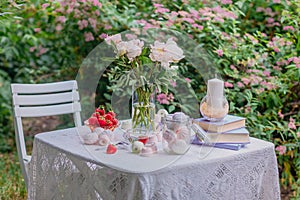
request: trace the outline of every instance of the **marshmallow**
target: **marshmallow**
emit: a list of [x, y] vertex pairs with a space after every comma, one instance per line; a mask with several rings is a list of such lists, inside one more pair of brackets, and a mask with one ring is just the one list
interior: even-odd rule
[[89, 127], [87, 126], [80, 126], [76, 128], [78, 133], [81, 135], [83, 135], [91, 133], [91, 131]]
[[186, 141], [188, 139], [189, 141], [190, 137], [190, 131], [188, 127], [183, 125], [183, 126], [178, 127], [176, 131], [177, 137], [178, 139], [182, 139]]
[[161, 118], [165, 117], [169, 114], [168, 113], [165, 109], [160, 109], [155, 116], [155, 122], [159, 123], [160, 121], [161, 123]]
[[158, 142], [161, 142], [162, 140], [162, 132], [161, 131], [157, 133], [156, 134]]
[[163, 139], [165, 140], [169, 143], [173, 142], [176, 138], [176, 134], [171, 130], [168, 129], [164, 131], [163, 135]]
[[89, 133], [82, 136], [82, 138], [84, 143], [89, 145], [94, 144], [98, 142], [98, 135], [95, 133]]
[[106, 130], [101, 127], [98, 127], [94, 129], [94, 132], [98, 134], [98, 135], [102, 134], [103, 130], [104, 131]]
[[154, 135], [150, 135], [148, 138], [147, 144], [148, 143], [157, 143], [158, 141], [157, 135], [156, 134]]
[[99, 140], [98, 144], [101, 146], [104, 146], [110, 143], [110, 138], [107, 136], [109, 135], [103, 134], [99, 136]]
[[174, 112], [172, 119], [176, 121], [184, 121], [188, 119], [188, 116], [181, 112], [176, 112], [175, 114]]
[[144, 146], [146, 147], [150, 147], [152, 149], [153, 153], [157, 153], [158, 149], [157, 144], [155, 143], [148, 143]]
[[184, 140], [180, 139], [177, 140], [170, 145], [171, 150], [175, 153], [178, 154], [184, 154], [187, 150], [189, 146], [188, 145]]
[[140, 155], [143, 156], [150, 156], [154, 153], [151, 147], [146, 147], [144, 146], [141, 150]]
[[132, 145], [132, 152], [135, 153], [140, 153], [140, 152], [144, 146], [144, 144], [142, 142], [138, 141], [134, 141]]

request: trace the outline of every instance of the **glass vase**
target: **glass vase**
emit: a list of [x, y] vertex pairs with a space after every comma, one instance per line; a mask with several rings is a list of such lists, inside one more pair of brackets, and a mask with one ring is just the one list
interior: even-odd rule
[[224, 119], [228, 113], [229, 109], [229, 105], [227, 100], [225, 96], [219, 99], [217, 99], [208, 95], [206, 95], [202, 100], [200, 104], [200, 112], [202, 116], [206, 119], [210, 121], [220, 121]]
[[[164, 151], [170, 154], [184, 154], [187, 152], [190, 147], [191, 137], [191, 120], [188, 116], [184, 115], [181, 113], [173, 113], [175, 114], [170, 114], [163, 118], [162, 122], [163, 126], [162, 137], [162, 146]], [[176, 117], [180, 115], [184, 117]]]
[[147, 134], [150, 134], [155, 131], [155, 121], [154, 123], [155, 115], [155, 114], [154, 91], [152, 89], [145, 87], [136, 87], [138, 88], [133, 88], [132, 103], [132, 129], [136, 131], [141, 131]]

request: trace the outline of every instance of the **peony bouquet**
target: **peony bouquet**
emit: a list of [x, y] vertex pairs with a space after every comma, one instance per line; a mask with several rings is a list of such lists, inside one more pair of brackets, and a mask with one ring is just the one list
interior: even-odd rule
[[133, 97], [132, 122], [133, 128], [144, 128], [148, 129], [150, 128], [154, 129], [154, 121], [155, 107], [151, 100], [155, 92], [162, 92], [167, 93], [170, 80], [173, 80], [177, 76], [177, 72], [171, 65], [171, 63], [176, 63], [184, 58], [183, 51], [177, 44], [174, 38], [170, 37], [165, 41], [159, 41], [157, 40], [147, 46], [145, 41], [133, 37], [129, 40], [122, 40], [121, 34], [117, 34], [106, 38], [106, 43], [114, 48], [115, 56], [109, 75], [109, 79], [114, 83], [114, 88], [121, 88], [125, 86], [130, 86], [134, 92]]

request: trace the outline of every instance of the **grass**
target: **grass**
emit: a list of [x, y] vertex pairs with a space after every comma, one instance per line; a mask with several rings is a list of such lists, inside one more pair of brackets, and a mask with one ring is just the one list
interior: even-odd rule
[[18, 159], [17, 153], [18, 152], [15, 151], [8, 153], [0, 153], [0, 172], [1, 176], [0, 181], [0, 200], [23, 200], [27, 199], [27, 195], [24, 180], [21, 171], [20, 165]]

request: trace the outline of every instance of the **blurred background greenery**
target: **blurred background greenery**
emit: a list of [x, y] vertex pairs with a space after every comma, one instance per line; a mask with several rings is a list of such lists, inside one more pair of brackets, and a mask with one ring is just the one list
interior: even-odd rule
[[[287, 1], [273, 0], [224, 0], [212, 1], [182, 0], [171, 1], [163, 0], [158, 1], [152, 0], [135, 1], [115, 0], [109, 1], [73, 0], [20, 0], [12, 1], [0, 0], [0, 168], [0, 199], [26, 199], [26, 191], [17, 159], [14, 137], [10, 83], [40, 83], [75, 79], [81, 63], [91, 50], [104, 40], [106, 36], [129, 30], [155, 28], [167, 28], [185, 33], [192, 39], [206, 49], [212, 60], [218, 64], [218, 70], [225, 82], [227, 99], [230, 103], [230, 112], [247, 118], [247, 123], [251, 136], [275, 143], [280, 179], [282, 197], [289, 199], [300, 199], [300, 150], [299, 146], [300, 130], [300, 37], [299, 26], [300, 0]], [[199, 103], [205, 94], [206, 86], [200, 74], [187, 63], [182, 63], [180, 70], [195, 92]], [[26, 121], [29, 147], [32, 143], [32, 135], [52, 128], [57, 125], [62, 126], [67, 119], [54, 117], [45, 118], [41, 121]], [[99, 82], [96, 96], [97, 104], [108, 104], [112, 92], [105, 76]], [[170, 100], [169, 104], [160, 105], [172, 111], [177, 107], [176, 101]]]

